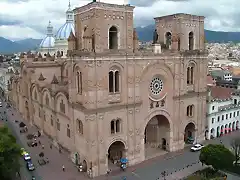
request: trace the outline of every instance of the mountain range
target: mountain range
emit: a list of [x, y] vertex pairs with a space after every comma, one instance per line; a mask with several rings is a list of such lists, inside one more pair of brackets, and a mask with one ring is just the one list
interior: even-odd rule
[[[17, 41], [12, 41], [2, 37], [0, 37], [0, 54], [7, 54], [21, 52], [25, 52], [31, 50], [36, 50], [38, 47], [41, 41], [41, 39], [36, 39], [30, 38]], [[227, 32], [215, 31], [205, 30], [205, 37], [207, 42], [217, 42], [222, 43], [231, 41], [236, 43], [240, 41], [240, 32]], [[137, 27], [136, 30], [140, 41], [151, 41], [153, 37], [153, 33], [155, 28], [155, 25], [149, 25], [145, 27]]]

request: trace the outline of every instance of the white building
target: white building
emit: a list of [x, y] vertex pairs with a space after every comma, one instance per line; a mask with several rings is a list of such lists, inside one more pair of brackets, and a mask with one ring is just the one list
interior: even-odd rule
[[206, 134], [205, 132], [206, 139], [214, 138], [239, 129], [240, 113], [240, 85], [238, 90], [234, 89], [215, 86], [216, 87], [209, 87], [209, 92], [207, 104], [208, 104], [207, 115], [207, 121]]

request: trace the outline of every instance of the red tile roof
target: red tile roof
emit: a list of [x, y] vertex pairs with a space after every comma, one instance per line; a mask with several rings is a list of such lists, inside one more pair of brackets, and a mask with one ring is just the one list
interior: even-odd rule
[[209, 87], [210, 89], [212, 98], [214, 99], [218, 98], [216, 99], [224, 99], [231, 98], [231, 93], [236, 89], [231, 88], [227, 88], [218, 86], [213, 86]]
[[207, 75], [207, 85], [210, 86], [216, 86], [216, 84], [215, 79], [214, 81], [211, 75]]

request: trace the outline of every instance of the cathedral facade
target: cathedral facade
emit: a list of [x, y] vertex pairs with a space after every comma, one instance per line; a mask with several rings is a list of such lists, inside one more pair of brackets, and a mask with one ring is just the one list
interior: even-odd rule
[[206, 111], [206, 102], [207, 54], [204, 47], [204, 17], [186, 14], [177, 14], [155, 18], [156, 30], [154, 34], [154, 43], [151, 50], [145, 50], [138, 47], [138, 37], [133, 25], [133, 13], [134, 7], [129, 5], [118, 5], [99, 2], [93, 2], [74, 10], [75, 28], [75, 33], [71, 33], [68, 42], [69, 49], [66, 58], [56, 57], [49, 54], [45, 57], [40, 54], [21, 54], [21, 72], [15, 74], [11, 81], [10, 90], [11, 88], [10, 99], [12, 103], [22, 114], [24, 118], [32, 124], [36, 125], [58, 145], [65, 148], [70, 152], [73, 162], [77, 164], [82, 163], [85, 170], [90, 169], [93, 176], [105, 174], [111, 163], [117, 162], [122, 156], [129, 160], [129, 165], [140, 163], [150, 157], [151, 152], [160, 151], [172, 152], [182, 149], [188, 140], [200, 141], [204, 139]]

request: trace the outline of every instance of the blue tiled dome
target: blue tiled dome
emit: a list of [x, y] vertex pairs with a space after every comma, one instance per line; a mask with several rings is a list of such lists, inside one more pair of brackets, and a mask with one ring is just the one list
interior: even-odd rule
[[54, 37], [50, 36], [46, 36], [42, 41], [40, 44], [40, 48], [50, 48], [54, 47], [55, 40]]
[[61, 26], [57, 32], [56, 37], [56, 39], [60, 39], [67, 40], [71, 32], [72, 31], [75, 36], [75, 31], [73, 22], [67, 22], [62, 26]]

